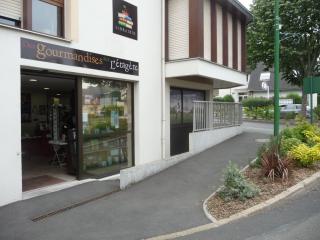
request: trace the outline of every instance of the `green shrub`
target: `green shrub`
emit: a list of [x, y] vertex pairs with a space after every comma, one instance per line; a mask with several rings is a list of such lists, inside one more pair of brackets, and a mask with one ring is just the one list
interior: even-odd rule
[[261, 98], [248, 98], [242, 101], [242, 103], [244, 107], [248, 107], [251, 110], [255, 108], [262, 107], [268, 107], [273, 105], [272, 100], [260, 97]]
[[296, 123], [298, 124], [294, 127], [290, 128], [285, 128], [285, 129], [281, 131], [281, 138], [295, 138], [299, 140], [304, 143], [308, 143], [309, 141], [305, 133], [307, 131], [311, 131], [318, 132], [319, 130], [316, 126], [311, 124], [304, 118], [298, 115], [296, 118]]
[[291, 150], [290, 152], [290, 156], [292, 156], [301, 166], [306, 167], [312, 166], [314, 163], [320, 160], [320, 144], [318, 144], [312, 147], [310, 147], [305, 144], [301, 144]]
[[224, 102], [224, 101], [223, 97], [215, 97], [214, 96], [213, 101], [218, 102]]
[[218, 192], [218, 194], [223, 200], [228, 201], [235, 199], [239, 199], [243, 201], [247, 199], [255, 197], [259, 193], [259, 189], [254, 185], [247, 182], [247, 181], [236, 165], [230, 162], [225, 171], [224, 176], [224, 186], [222, 190]]
[[289, 112], [285, 114], [285, 118], [286, 120], [290, 120], [295, 119], [296, 115], [297, 114], [293, 112]]
[[232, 95], [226, 95], [223, 97], [215, 97], [213, 100], [213, 101], [218, 102], [235, 102], [234, 97], [233, 99]]
[[224, 102], [235, 102], [233, 97], [231, 96], [233, 95], [225, 95], [223, 98]]
[[264, 98], [250, 98], [243, 100], [242, 103], [244, 107], [244, 111], [246, 115], [250, 118], [255, 119], [262, 119], [269, 120], [273, 118], [273, 111], [272, 100]]
[[320, 105], [318, 105], [318, 106], [314, 108], [314, 113], [315, 115], [317, 120], [320, 120]]
[[302, 98], [299, 94], [293, 93], [289, 94], [285, 97], [288, 99], [293, 99], [293, 104], [302, 104]]
[[282, 156], [286, 156], [290, 153], [289, 152], [302, 143], [299, 139], [295, 138], [281, 138], [280, 149], [280, 155]]
[[272, 106], [269, 106], [265, 107], [258, 107], [250, 109], [251, 108], [246, 107], [244, 108], [244, 112], [247, 117], [253, 119], [259, 119], [268, 120], [273, 119], [273, 108]]

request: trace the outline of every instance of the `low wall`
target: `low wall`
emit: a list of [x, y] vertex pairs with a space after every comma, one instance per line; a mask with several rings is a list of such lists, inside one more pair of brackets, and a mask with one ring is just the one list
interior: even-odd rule
[[244, 131], [243, 130], [242, 126], [237, 126], [235, 127], [231, 127], [225, 128], [215, 129], [208, 131], [203, 131], [191, 133], [189, 135], [189, 148], [191, 153], [197, 153], [203, 151], [224, 141], [242, 133]]
[[120, 170], [120, 188], [123, 189], [135, 183], [139, 182], [168, 168], [209, 148], [222, 142], [226, 140], [242, 133], [242, 126], [237, 126], [239, 127], [234, 127], [217, 129], [209, 131], [198, 132], [189, 134], [190, 146], [189, 144], [190, 152], [171, 157], [166, 159], [160, 160], [150, 163], [141, 165], [126, 169]]

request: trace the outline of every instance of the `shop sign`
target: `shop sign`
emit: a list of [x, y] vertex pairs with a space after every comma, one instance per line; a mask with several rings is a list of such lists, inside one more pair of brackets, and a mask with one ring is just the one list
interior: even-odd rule
[[137, 40], [138, 31], [137, 20], [137, 7], [125, 1], [119, 0], [113, 0], [113, 33], [114, 33], [130, 38]]
[[94, 53], [80, 50], [47, 43], [33, 40], [29, 39], [21, 38], [21, 58], [66, 65], [86, 68], [99, 70], [120, 73], [139, 76], [139, 64], [140, 63], [128, 60]]

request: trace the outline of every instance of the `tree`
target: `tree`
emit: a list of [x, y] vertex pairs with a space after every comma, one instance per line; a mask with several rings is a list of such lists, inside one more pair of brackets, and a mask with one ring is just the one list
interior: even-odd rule
[[[289, 83], [302, 87], [304, 77], [320, 75], [320, 0], [280, 0], [281, 37], [280, 68], [283, 78]], [[254, 0], [251, 10], [253, 15], [253, 20], [248, 27], [248, 61], [253, 70], [258, 62], [263, 62], [267, 68], [272, 68], [274, 61], [274, 0]], [[307, 95], [303, 95], [303, 111], [305, 114]]]

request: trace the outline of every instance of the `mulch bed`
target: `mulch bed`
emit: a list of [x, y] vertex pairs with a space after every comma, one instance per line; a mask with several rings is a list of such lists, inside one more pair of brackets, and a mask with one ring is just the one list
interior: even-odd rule
[[210, 213], [214, 217], [219, 220], [229, 217], [233, 215], [270, 199], [291, 187], [303, 180], [309, 177], [318, 171], [320, 171], [320, 165], [318, 164], [314, 166], [309, 168], [304, 168], [294, 167], [289, 178], [287, 182], [283, 182], [277, 178], [274, 183], [268, 179], [261, 176], [261, 170], [258, 168], [252, 168], [250, 167], [242, 173], [247, 177], [247, 179], [251, 182], [258, 186], [260, 190], [260, 194], [253, 198], [245, 201], [235, 200], [227, 202], [220, 198], [217, 194], [215, 195], [207, 201], [207, 208]]

